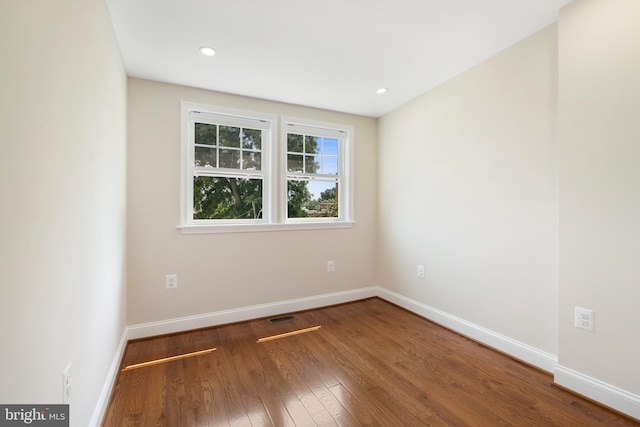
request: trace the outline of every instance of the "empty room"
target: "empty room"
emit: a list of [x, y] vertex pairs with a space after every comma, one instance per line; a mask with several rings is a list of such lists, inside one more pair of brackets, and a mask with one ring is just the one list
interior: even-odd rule
[[621, 426], [640, 425], [640, 330], [634, 322], [640, 300], [640, 80], [640, 3], [636, 0], [408, 0], [295, 2], [288, 0], [3, 0], [0, 4], [0, 118], [1, 270], [0, 425], [52, 425], [45, 415], [62, 426], [470, 426]]

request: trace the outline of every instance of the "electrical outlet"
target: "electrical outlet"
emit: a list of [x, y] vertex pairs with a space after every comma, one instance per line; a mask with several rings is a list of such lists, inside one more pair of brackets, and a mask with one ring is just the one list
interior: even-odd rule
[[583, 308], [575, 306], [575, 321], [574, 326], [577, 328], [583, 329], [594, 332], [595, 321], [594, 314], [593, 310]]
[[177, 274], [170, 274], [165, 276], [165, 288], [168, 289], [176, 289], [178, 286], [178, 278]]
[[335, 262], [333, 261], [327, 261], [327, 272], [334, 272], [335, 270]]
[[424, 265], [418, 265], [417, 268], [417, 277], [421, 279], [425, 279], [425, 269]]
[[69, 364], [63, 372], [63, 404], [67, 404], [70, 402], [71, 394], [71, 364]]

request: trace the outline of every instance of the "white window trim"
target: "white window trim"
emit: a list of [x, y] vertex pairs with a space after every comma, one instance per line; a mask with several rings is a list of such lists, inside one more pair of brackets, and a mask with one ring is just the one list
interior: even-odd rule
[[278, 224], [274, 223], [268, 224], [264, 223], [258, 224], [231, 224], [199, 225], [178, 226], [182, 234], [203, 234], [226, 233], [257, 232], [288, 231], [319, 230], [352, 228], [355, 223], [343, 221], [344, 222], [318, 222], [283, 224]]
[[[282, 131], [278, 132], [278, 119], [276, 115], [181, 101], [180, 222], [177, 228], [184, 234], [284, 231], [351, 228], [354, 224], [353, 189], [354, 185], [353, 166], [353, 145], [354, 131], [352, 126], [341, 125], [291, 117], [281, 117]], [[228, 116], [235, 120], [239, 118], [245, 118], [250, 121], [261, 120], [270, 123], [267, 140], [262, 142], [263, 186], [263, 217], [258, 220], [193, 220], [193, 178], [194, 174], [193, 155], [190, 144], [192, 128], [190, 124], [190, 114], [193, 110], [218, 116]], [[286, 135], [285, 122], [308, 126], [314, 129], [338, 129], [348, 133], [348, 140], [345, 145], [344, 156], [344, 172], [348, 182], [341, 196], [341, 201], [346, 209], [342, 218], [306, 218], [287, 220], [286, 175]], [[279, 135], [280, 141], [273, 141]]]
[[[193, 228], [206, 228], [232, 226], [250, 226], [270, 223], [275, 214], [273, 204], [269, 202], [273, 200], [271, 179], [273, 175], [274, 165], [272, 151], [274, 131], [273, 127], [277, 125], [277, 117], [267, 114], [194, 103], [182, 101], [181, 107], [181, 175], [180, 223], [177, 227], [184, 231]], [[262, 177], [263, 185], [263, 213], [261, 219], [227, 220], [193, 220], [193, 177], [198, 174], [198, 170], [194, 165], [194, 154], [192, 149], [193, 131], [191, 116], [195, 112], [210, 114], [216, 118], [210, 122], [225, 124], [225, 116], [228, 116], [230, 121], [226, 124], [243, 124], [242, 120], [246, 120], [246, 127], [255, 126], [257, 122], [263, 122], [258, 126], [266, 130], [266, 138], [263, 138], [261, 151], [263, 168], [260, 172], [256, 171], [254, 175]], [[220, 173], [227, 175], [236, 173], [240, 176], [253, 174], [249, 171], [245, 172], [234, 170], [221, 169], [216, 171], [211, 171], [212, 176]], [[202, 122], [206, 123], [209, 119], [204, 115]], [[201, 175], [208, 175], [208, 172]]]
[[[321, 224], [325, 225], [336, 224], [354, 224], [354, 205], [353, 201], [354, 187], [354, 160], [353, 150], [354, 130], [352, 126], [338, 124], [287, 116], [281, 117], [280, 152], [279, 156], [283, 163], [280, 168], [280, 175], [278, 179], [285, 186], [281, 190], [280, 209], [282, 222], [288, 225]], [[287, 173], [286, 155], [287, 151], [287, 134], [292, 127], [296, 130], [306, 130], [318, 136], [336, 137], [340, 133], [339, 138], [345, 141], [340, 145], [338, 154], [340, 174], [345, 182], [339, 194], [340, 218], [287, 218], [287, 197], [286, 193]]]

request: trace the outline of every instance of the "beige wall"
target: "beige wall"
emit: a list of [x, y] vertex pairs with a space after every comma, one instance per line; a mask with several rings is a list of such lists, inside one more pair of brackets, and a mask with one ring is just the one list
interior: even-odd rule
[[[559, 364], [593, 378], [640, 395], [640, 331], [636, 322], [640, 297], [640, 61], [640, 24], [640, 2], [633, 0], [578, 0], [561, 11], [559, 31], [560, 49], [559, 73], [560, 213], [560, 249]], [[595, 310], [595, 331], [591, 333], [573, 328], [574, 305]], [[636, 407], [635, 415], [640, 417], [640, 410]]]
[[[374, 285], [375, 253], [377, 132], [375, 119], [289, 105], [137, 79], [130, 79], [128, 109], [128, 173], [128, 242], [129, 324], [163, 320], [360, 288]], [[231, 108], [351, 125], [355, 128], [355, 227], [348, 229], [184, 235], [175, 227], [179, 224], [180, 176], [180, 101], [186, 101]], [[164, 283], [165, 274], [178, 274], [179, 288], [166, 291]], [[335, 260], [336, 272], [326, 273], [327, 260]]]
[[[419, 302], [549, 353], [557, 354], [557, 165], [554, 141], [556, 86], [556, 26], [550, 26], [436, 88], [380, 119], [379, 142], [379, 247], [380, 285]], [[426, 266], [426, 279], [417, 279], [417, 264]]]
[[2, 53], [0, 111], [0, 195], [2, 202], [0, 229], [0, 269], [2, 276], [0, 303], [0, 327], [2, 339], [0, 350], [0, 403], [62, 403], [62, 373], [69, 362], [72, 366], [72, 426], [83, 427], [88, 425], [126, 325], [125, 256], [126, 208], [126, 77], [106, 6], [102, 0], [3, 0], [0, 7], [0, 49]]

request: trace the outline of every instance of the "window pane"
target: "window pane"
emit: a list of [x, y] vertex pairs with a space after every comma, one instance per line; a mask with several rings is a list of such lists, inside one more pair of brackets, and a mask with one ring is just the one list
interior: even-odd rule
[[323, 138], [323, 154], [326, 155], [333, 156], [337, 156], [338, 154], [338, 139], [334, 138]]
[[337, 218], [339, 215], [338, 190], [338, 183], [334, 181], [306, 181], [288, 180], [288, 218], [303, 218], [314, 217]]
[[242, 139], [244, 149], [261, 150], [261, 143], [262, 131], [258, 129], [243, 129], [243, 141]]
[[201, 147], [195, 146], [195, 166], [207, 167], [211, 167], [213, 168], [217, 167], [216, 164], [216, 148]]
[[240, 127], [220, 126], [220, 145], [222, 146], [240, 148]]
[[240, 151], [238, 150], [225, 149], [221, 149], [219, 155], [219, 168], [229, 168], [240, 169]]
[[333, 174], [337, 175], [338, 173], [338, 158], [336, 157], [323, 157], [323, 168], [322, 173], [325, 174]]
[[305, 136], [305, 153], [310, 154], [318, 154], [320, 153], [321, 145], [320, 147], [321, 138], [317, 137], [309, 136]]
[[261, 170], [261, 152], [253, 152], [243, 151], [243, 169], [248, 170]]
[[301, 218], [308, 217], [307, 210], [307, 206], [311, 201], [311, 194], [308, 188], [308, 181], [289, 180], [287, 183], [287, 195], [288, 199], [287, 210], [287, 214], [288, 218]]
[[216, 145], [217, 141], [217, 137], [216, 132], [217, 125], [208, 124], [202, 123], [195, 123], [195, 129], [194, 127], [195, 137], [195, 144], [206, 145]]
[[302, 173], [303, 171], [303, 157], [302, 155], [298, 155], [288, 154], [287, 157], [287, 168], [289, 172], [295, 172]]
[[290, 152], [302, 153], [303, 151], [303, 135], [295, 134], [287, 134], [287, 151]]
[[305, 156], [305, 173], [318, 173], [322, 172], [320, 170], [321, 160], [320, 156]]
[[219, 177], [194, 177], [194, 186], [193, 190], [194, 198], [193, 219], [257, 219], [262, 217], [262, 179], [231, 178]]
[[313, 217], [339, 217], [338, 188], [338, 182], [332, 181], [311, 181], [309, 187], [312, 199], [308, 206], [308, 216]]

